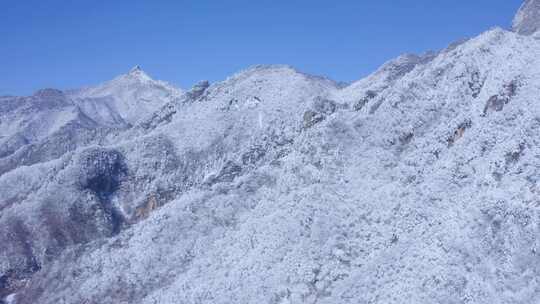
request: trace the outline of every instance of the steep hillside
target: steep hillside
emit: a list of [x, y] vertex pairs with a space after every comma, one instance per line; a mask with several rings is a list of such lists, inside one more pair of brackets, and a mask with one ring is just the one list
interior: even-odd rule
[[520, 8], [513, 21], [513, 30], [520, 34], [527, 35], [532, 35], [536, 33], [540, 30], [540, 0], [526, 0]]
[[[218, 83], [201, 82], [186, 93], [151, 79], [138, 69], [98, 87], [65, 93], [48, 90], [27, 98], [0, 98], [1, 124], [17, 116], [17, 125], [5, 123], [0, 139], [11, 143], [0, 156], [6, 167], [0, 173], [0, 227], [8, 233], [0, 235], [0, 295], [6, 303], [506, 303], [537, 303], [540, 298], [540, 200], [538, 196], [540, 172], [540, 40], [519, 29], [537, 1], [527, 1], [519, 12], [513, 32], [496, 28], [437, 52], [402, 56], [389, 62], [373, 74], [344, 88], [328, 79], [307, 75], [287, 66], [254, 66]], [[60, 129], [72, 130], [73, 146], [65, 149], [45, 142], [57, 140]], [[29, 146], [39, 146], [34, 158], [21, 157]], [[47, 117], [42, 128], [32, 127], [32, 117]]]
[[[133, 124], [170, 101], [178, 98], [182, 95], [182, 91], [162, 81], [158, 81], [151, 79], [138, 65], [129, 72], [101, 85], [68, 92], [69, 97], [73, 99], [82, 109], [86, 114], [98, 120], [111, 124], [118, 123], [118, 116], [126, 123]], [[114, 115], [108, 114], [111, 110]]]

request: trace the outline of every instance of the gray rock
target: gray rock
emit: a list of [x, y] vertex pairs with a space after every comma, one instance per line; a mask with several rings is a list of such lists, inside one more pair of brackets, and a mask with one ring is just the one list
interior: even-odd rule
[[203, 95], [204, 93], [210, 85], [209, 81], [205, 80], [203, 80], [194, 85], [192, 89], [188, 92], [187, 91], [188, 96], [192, 99], [196, 99]]
[[540, 0], [526, 0], [522, 5], [516, 15], [513, 22], [512, 30], [520, 34], [525, 35], [532, 35], [540, 29]]
[[320, 122], [324, 120], [325, 116], [323, 114], [316, 112], [312, 110], [309, 110], [304, 113], [303, 118], [303, 125], [305, 129], [311, 128], [312, 127]]

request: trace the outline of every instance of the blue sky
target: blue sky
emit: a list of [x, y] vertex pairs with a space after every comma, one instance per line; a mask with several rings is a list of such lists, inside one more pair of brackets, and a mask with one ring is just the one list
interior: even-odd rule
[[222, 1], [199, 0], [189, 1], [161, 1], [118, 0], [114, 1], [0, 0], [0, 95], [27, 95], [40, 88], [49, 87], [65, 89], [100, 83], [126, 72], [135, 65], [140, 65], [152, 78], [165, 80], [186, 89], [199, 80], [219, 81], [231, 74], [254, 64], [288, 64], [308, 73], [326, 76], [339, 81], [352, 81], [367, 75], [387, 60], [406, 52], [421, 53], [428, 50], [439, 49], [458, 39], [474, 36], [494, 26], [508, 27], [522, 0], [361, 0], [327, 1], [309, 0], [293, 1], [236, 0]]

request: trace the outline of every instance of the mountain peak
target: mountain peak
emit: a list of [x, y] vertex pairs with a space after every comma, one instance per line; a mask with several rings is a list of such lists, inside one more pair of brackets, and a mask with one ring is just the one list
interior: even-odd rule
[[527, 35], [531, 35], [540, 30], [540, 0], [526, 0], [522, 5], [514, 18], [513, 23], [512, 30], [518, 34]]
[[118, 76], [111, 80], [98, 85], [77, 90], [70, 92], [70, 96], [74, 99], [78, 100], [79, 106], [92, 118], [97, 117], [101, 119], [100, 115], [106, 111], [112, 111], [114, 115], [120, 117], [127, 123], [134, 124], [143, 117], [159, 109], [165, 104], [181, 95], [182, 91], [165, 82], [153, 79], [144, 72], [141, 67], [137, 65], [127, 72]]
[[42, 98], [63, 98], [65, 97], [64, 93], [60, 90], [51, 88], [44, 88], [46, 89], [41, 89], [35, 92], [34, 95], [34, 96]]
[[130, 78], [133, 78], [137, 80], [145, 81], [152, 80], [152, 78], [145, 73], [139, 65], [137, 65], [131, 69], [126, 75]]
[[143, 72], [141, 67], [138, 65], [135, 66], [131, 69], [129, 73], [131, 74], [132, 73], [138, 73]]

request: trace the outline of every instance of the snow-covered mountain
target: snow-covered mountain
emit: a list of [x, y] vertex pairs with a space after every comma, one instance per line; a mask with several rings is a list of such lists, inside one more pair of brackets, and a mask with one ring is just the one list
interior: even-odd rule
[[526, 0], [521, 7], [515, 17], [513, 21], [513, 30], [518, 33], [525, 35], [532, 35], [536, 33], [540, 30], [540, 0]]
[[495, 28], [469, 40], [460, 41], [439, 52], [402, 56], [387, 63], [373, 74], [346, 87], [325, 78], [307, 75], [287, 66], [254, 66], [213, 85], [203, 81], [185, 92], [146, 76], [139, 68], [97, 87], [65, 92], [48, 89], [29, 97], [5, 97], [0, 100], [0, 228], [0, 295], [6, 303], [529, 303], [540, 301], [540, 200], [538, 196], [540, 175], [540, 41], [521, 25], [534, 23], [535, 1], [527, 1], [521, 8], [512, 31]]
[[122, 120], [126, 123], [133, 124], [170, 101], [178, 98], [182, 95], [182, 91], [165, 82], [153, 80], [137, 65], [129, 72], [99, 86], [70, 91], [68, 94], [81, 109], [85, 113], [89, 116], [102, 122], [110, 124], [115, 124]]

